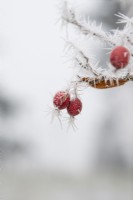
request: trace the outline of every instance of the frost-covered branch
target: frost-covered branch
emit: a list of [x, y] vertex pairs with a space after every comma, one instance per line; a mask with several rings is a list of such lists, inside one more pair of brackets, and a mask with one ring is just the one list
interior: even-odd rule
[[92, 75], [93, 76], [97, 76], [100, 74], [95, 70], [96, 66], [97, 68], [98, 62], [96, 62], [96, 60], [94, 64], [94, 58], [93, 58], [89, 55], [90, 56], [84, 55], [86, 54], [73, 43], [73, 42], [68, 41], [66, 42], [67, 50], [68, 48], [70, 53], [70, 50], [72, 55], [73, 53], [73, 59], [76, 66], [76, 67], [78, 66], [80, 70], [80, 71], [84, 71], [84, 69], [87, 73]]
[[[101, 89], [113, 88], [116, 87], [121, 86], [130, 81], [133, 81], [133, 21], [133, 17], [130, 18], [120, 13], [115, 16], [119, 17], [118, 23], [125, 23], [123, 29], [118, 29], [111, 31], [107, 33], [102, 29], [102, 23], [98, 27], [95, 22], [88, 21], [81, 19], [74, 9], [73, 9], [65, 2], [63, 5], [62, 15], [61, 16], [64, 23], [66, 25], [70, 24], [78, 28], [82, 34], [90, 37], [85, 37], [87, 41], [91, 37], [95, 39], [96, 38], [101, 41], [108, 44], [110, 47], [108, 54], [104, 55], [108, 57], [108, 62], [102, 67], [100, 66], [100, 62], [98, 59], [94, 59], [90, 53], [85, 53], [84, 49], [80, 47], [72, 41], [66, 41], [66, 49], [72, 60], [72, 65], [76, 68], [76, 72], [73, 78], [69, 83], [69, 87], [62, 91], [57, 92], [53, 98], [54, 109], [56, 114], [58, 118], [60, 117], [63, 109], [66, 109], [69, 117], [69, 121], [73, 124], [76, 115], [80, 114], [82, 107], [82, 102], [80, 98], [80, 92], [89, 87], [89, 86], [94, 88]], [[78, 40], [80, 41], [80, 36]], [[103, 49], [101, 46], [99, 48]]]
[[133, 46], [133, 39], [132, 41], [133, 35], [133, 17], [129, 18], [129, 17], [121, 13], [119, 13], [115, 15], [119, 18], [118, 19], [117, 23], [119, 24], [123, 24], [125, 25], [123, 29], [122, 30], [118, 30], [113, 33], [117, 35], [119, 36], [117, 37], [119, 37], [123, 40], [124, 40], [129, 44], [132, 46]]
[[[79, 82], [81, 87], [81, 83], [87, 83], [86, 87], [90, 86], [101, 89], [116, 87], [124, 84], [129, 81], [133, 81], [133, 75], [129, 70], [123, 71], [115, 70], [111, 72], [112, 71], [106, 69], [111, 67], [110, 64], [105, 68], [104, 69], [99, 66], [99, 62], [95, 63], [91, 61], [91, 55], [88, 56], [80, 49], [75, 45], [71, 42], [67, 42], [67, 46], [70, 54], [73, 54], [76, 67], [77, 67], [80, 69], [76, 76], [78, 79], [78, 81], [75, 77], [77, 85]], [[79, 72], [84, 71], [88, 76], [81, 76]], [[90, 58], [88, 57], [90, 56]]]
[[86, 85], [99, 89], [104, 89], [116, 87], [123, 85], [129, 81], [133, 81], [133, 74], [131, 75], [132, 74], [127, 74], [127, 75], [119, 77], [115, 76], [116, 77], [112, 76], [101, 76], [93, 78], [87, 77], [77, 77], [79, 78], [79, 82], [84, 82], [88, 84]]
[[102, 28], [102, 23], [98, 26], [95, 21], [92, 21], [92, 23], [89, 19], [87, 20], [83, 19], [85, 20], [80, 19], [80, 17], [76, 16], [76, 14], [72, 8], [69, 8], [67, 2], [65, 2], [64, 5], [62, 13], [62, 19], [65, 23], [66, 24], [71, 24], [77, 27], [81, 32], [83, 34], [91, 37], [91, 36], [96, 38], [111, 45], [112, 46], [116, 45], [115, 44], [108, 35]]

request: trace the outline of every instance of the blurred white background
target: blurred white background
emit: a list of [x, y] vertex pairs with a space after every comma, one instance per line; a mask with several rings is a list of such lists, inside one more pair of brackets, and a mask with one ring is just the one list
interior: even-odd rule
[[[132, 123], [133, 115], [133, 100], [132, 83], [125, 85], [124, 87], [102, 91], [88, 88], [82, 97], [83, 105], [83, 110], [82, 115], [78, 117], [77, 122], [78, 130], [74, 133], [72, 129], [67, 132], [65, 126], [62, 130], [57, 120], [52, 125], [50, 122], [50, 117], [46, 117], [47, 105], [50, 105], [52, 101], [52, 94], [64, 87], [70, 79], [73, 72], [71, 68], [64, 63], [65, 59], [63, 55], [64, 42], [62, 38], [63, 33], [60, 27], [56, 22], [59, 16], [57, 6], [59, 1], [51, 0], [47, 1], [39, 0], [25, 0], [21, 1], [13, 0], [1, 0], [0, 5], [0, 140], [2, 175], [2, 192], [6, 200], [40, 200], [44, 199], [52, 200], [54, 199], [63, 200], [67, 199], [72, 200], [82, 199], [107, 200], [129, 200], [133, 199], [132, 185], [133, 153], [133, 127]], [[106, 30], [116, 28], [114, 13], [122, 12], [128, 14], [128, 7], [124, 6], [123, 1], [105, 0], [79, 0], [77, 1], [71, 1], [76, 7], [82, 15], [90, 17], [98, 22], [102, 21]], [[93, 43], [88, 44], [90, 49], [91, 45], [93, 51], [97, 48], [100, 56], [101, 51], [101, 47], [99, 46], [94, 48]], [[133, 6], [130, 3], [130, 13]]]

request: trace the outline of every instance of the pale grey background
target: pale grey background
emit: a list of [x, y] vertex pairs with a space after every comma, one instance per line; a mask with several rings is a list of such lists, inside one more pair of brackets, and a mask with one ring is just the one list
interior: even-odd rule
[[[5, 198], [11, 200], [27, 200], [57, 199], [59, 200], [72, 199], [111, 200], [129, 200], [133, 199], [132, 186], [133, 150], [133, 127], [132, 123], [133, 115], [133, 101], [132, 82], [123, 87], [104, 91], [100, 91], [89, 88], [84, 93], [82, 97], [83, 105], [83, 111], [81, 116], [79, 116], [77, 122], [78, 129], [75, 133], [72, 130], [66, 131], [66, 126], [62, 130], [57, 120], [52, 125], [50, 122], [50, 117], [46, 117], [47, 105], [51, 104], [52, 100], [51, 95], [65, 86], [72, 76], [72, 69], [64, 63], [63, 51], [64, 43], [62, 39], [63, 33], [60, 27], [56, 22], [58, 18], [57, 7], [59, 1], [25, 0], [21, 1], [15, 0], [2, 0], [0, 3], [0, 137], [1, 159], [2, 173], [1, 171], [3, 185], [1, 193], [6, 196]], [[120, 1], [90, 0], [80, 0], [76, 1], [71, 1], [76, 7], [82, 15], [89, 16], [98, 22], [102, 21], [105, 29], [112, 29], [116, 27], [114, 14], [120, 11], [124, 13], [128, 13], [128, 6], [120, 4]], [[92, 41], [90, 45], [93, 51], [97, 50], [100, 56], [101, 48], [99, 45], [95, 50]], [[101, 52], [103, 63], [104, 58]]]

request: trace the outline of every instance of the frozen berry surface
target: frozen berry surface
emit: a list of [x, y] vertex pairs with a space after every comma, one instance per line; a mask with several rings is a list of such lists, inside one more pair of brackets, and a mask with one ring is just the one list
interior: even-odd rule
[[118, 69], [124, 68], [128, 65], [130, 57], [130, 53], [128, 49], [126, 47], [120, 46], [116, 46], [118, 47], [115, 47], [112, 51], [110, 55], [110, 61], [113, 66]]
[[68, 114], [74, 117], [75, 116], [79, 114], [80, 114], [80, 113], [82, 109], [82, 103], [80, 99], [76, 98], [72, 100], [71, 99], [69, 106], [67, 108]]
[[53, 104], [60, 110], [67, 108], [70, 102], [70, 96], [68, 92], [64, 91], [60, 91], [56, 93], [53, 99]]

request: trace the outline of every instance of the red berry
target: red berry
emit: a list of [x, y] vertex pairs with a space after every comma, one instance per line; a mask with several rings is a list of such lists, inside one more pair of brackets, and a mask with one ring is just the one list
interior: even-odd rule
[[67, 106], [68, 106], [70, 101], [70, 97], [69, 93], [68, 93], [65, 91], [60, 91], [56, 93], [53, 99], [53, 104], [60, 110], [67, 108]]
[[124, 68], [128, 65], [130, 57], [130, 53], [128, 49], [122, 46], [118, 46], [114, 48], [111, 53], [110, 57], [110, 61], [113, 66], [118, 69], [123, 68]]
[[68, 105], [67, 110], [69, 114], [69, 115], [74, 116], [78, 115], [81, 111], [82, 109], [82, 102], [77, 98], [76, 98], [71, 101], [70, 102], [69, 107]]

